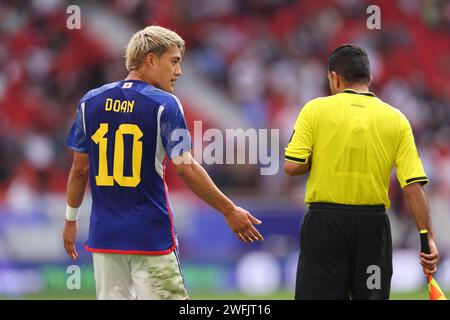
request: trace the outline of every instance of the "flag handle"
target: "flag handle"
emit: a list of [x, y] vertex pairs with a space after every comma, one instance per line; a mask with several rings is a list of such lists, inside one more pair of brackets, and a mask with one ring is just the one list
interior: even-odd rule
[[[430, 254], [429, 242], [428, 241], [428, 231], [425, 229], [419, 231], [420, 235], [421, 247], [421, 252], [426, 254]], [[430, 282], [432, 279], [432, 275], [428, 274], [426, 274], [428, 282]]]
[[421, 252], [425, 253], [426, 254], [430, 254], [430, 251], [428, 239], [428, 231], [425, 229], [419, 231], [420, 235], [421, 245]]

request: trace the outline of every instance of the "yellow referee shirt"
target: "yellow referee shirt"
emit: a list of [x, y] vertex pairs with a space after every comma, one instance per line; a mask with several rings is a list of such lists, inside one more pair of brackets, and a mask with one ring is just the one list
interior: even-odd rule
[[307, 163], [311, 160], [311, 170], [306, 189], [305, 203], [320, 202], [360, 205], [377, 205], [384, 204], [387, 209], [390, 205], [388, 194], [390, 174], [395, 165], [398, 180], [402, 188], [413, 182], [427, 183], [428, 181], [416, 148], [411, 127], [406, 117], [398, 110], [385, 103], [371, 93], [360, 93], [348, 89], [336, 95], [315, 99], [307, 103], [302, 109], [295, 124], [293, 135], [285, 151], [285, 160], [299, 163]]

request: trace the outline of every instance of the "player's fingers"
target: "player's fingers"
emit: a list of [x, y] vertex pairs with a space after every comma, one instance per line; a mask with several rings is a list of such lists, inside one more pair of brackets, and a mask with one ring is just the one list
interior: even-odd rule
[[75, 260], [77, 259], [78, 255], [75, 248], [75, 244], [73, 242], [66, 240], [64, 242], [64, 246], [67, 253], [69, 257]]
[[257, 229], [252, 225], [250, 226], [248, 231], [251, 233], [255, 240], [261, 240], [265, 239], [263, 237]]
[[250, 236], [252, 237], [253, 241], [257, 241], [262, 240], [259, 236], [255, 234], [250, 231], [249, 232]]
[[262, 240], [262, 236], [256, 231], [258, 230], [248, 230], [248, 234], [250, 238], [251, 237], [254, 241], [257, 241]]
[[239, 239], [244, 242], [248, 242], [247, 241], [241, 233], [237, 232], [236, 234]]
[[78, 255], [75, 244], [74, 242], [71, 246], [71, 251], [73, 260], [76, 260], [78, 257]]
[[250, 227], [254, 226], [249, 222], [246, 222], [238, 231], [238, 232], [243, 239], [245, 239], [246, 242], [254, 242], [255, 240], [253, 237], [253, 236], [250, 231], [249, 233]]
[[252, 236], [247, 229], [246, 231], [240, 232], [241, 236], [245, 239], [246, 242], [254, 242], [254, 240]]
[[72, 247], [71, 245], [70, 252], [70, 257], [74, 260], [76, 260], [78, 256], [77, 252], [76, 251], [74, 244]]
[[257, 239], [255, 235], [249, 230], [247, 230], [246, 235], [247, 238], [252, 242], [258, 241], [257, 240]]
[[78, 257], [78, 254], [75, 247], [74, 248], [74, 256], [73, 257], [75, 261]]
[[249, 213], [248, 216], [250, 220], [253, 224], [262, 224], [262, 221], [259, 220]]
[[69, 243], [65, 246], [67, 247], [65, 248], [67, 253], [70, 258], [73, 258], [73, 256], [70, 244]]

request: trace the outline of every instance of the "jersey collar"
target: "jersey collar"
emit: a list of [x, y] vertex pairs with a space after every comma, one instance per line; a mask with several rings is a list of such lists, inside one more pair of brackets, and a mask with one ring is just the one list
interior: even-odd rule
[[373, 97], [376, 97], [376, 95], [370, 92], [358, 92], [354, 90], [350, 89], [346, 89], [341, 93], [346, 93], [362, 95]]

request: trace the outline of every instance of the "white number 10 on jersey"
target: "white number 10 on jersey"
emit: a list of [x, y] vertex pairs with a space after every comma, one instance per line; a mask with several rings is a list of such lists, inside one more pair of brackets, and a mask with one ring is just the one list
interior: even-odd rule
[[[107, 142], [108, 139], [104, 137], [108, 131], [108, 123], [101, 123], [99, 128], [91, 138], [95, 143], [99, 145], [98, 174], [96, 177], [96, 186], [114, 186], [114, 179], [121, 187], [135, 187], [141, 182], [142, 142], [138, 140], [143, 137], [143, 133], [137, 125], [133, 124], [124, 124], [120, 125], [115, 134], [115, 141], [113, 165], [113, 176], [108, 175]], [[124, 135], [126, 134], [133, 135], [132, 158], [132, 176], [124, 176]]]

